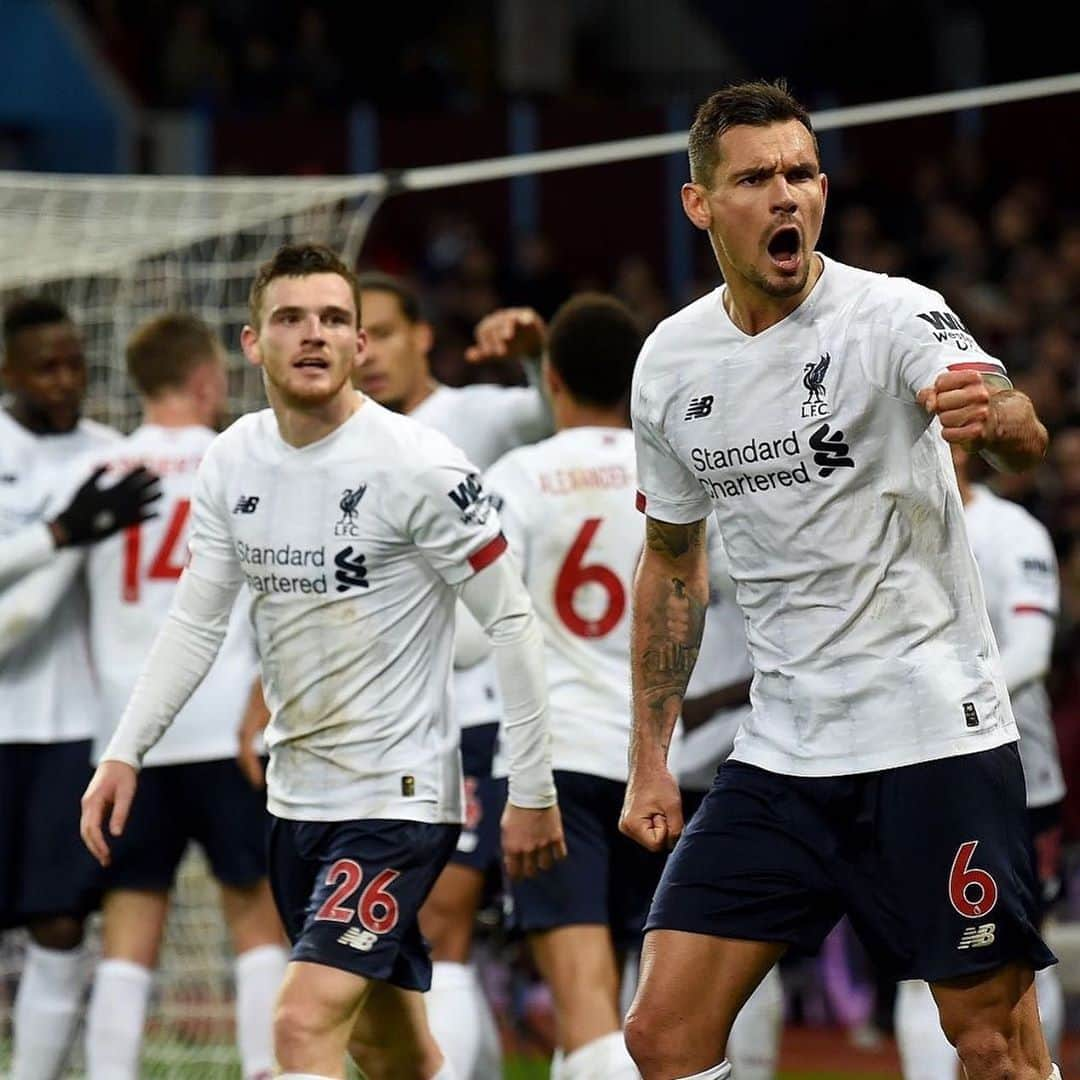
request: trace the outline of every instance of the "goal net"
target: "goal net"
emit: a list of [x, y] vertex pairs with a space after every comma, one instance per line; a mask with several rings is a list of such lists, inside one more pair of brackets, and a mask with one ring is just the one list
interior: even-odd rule
[[[124, 344], [136, 325], [163, 310], [192, 310], [216, 328], [230, 353], [230, 412], [235, 416], [264, 404], [260, 376], [236, 353], [253, 269], [284, 242], [303, 240], [326, 243], [355, 263], [373, 215], [389, 193], [441, 189], [454, 185], [685, 152], [684, 132], [443, 167], [408, 170], [397, 174], [313, 179], [94, 177], [0, 173], [0, 306], [25, 293], [45, 293], [67, 306], [84, 333], [90, 368], [89, 414], [126, 432], [138, 423], [138, 406], [124, 371]], [[169, 919], [166, 942], [149, 1015], [141, 1076], [220, 1078], [240, 1076], [234, 1047], [232, 962], [215, 887], [197, 851], [184, 863]], [[1080, 91], [1080, 76], [1074, 75], [815, 114], [815, 126], [821, 131]], [[11, 1010], [25, 937], [16, 932], [0, 936], [0, 1075], [4, 1075], [10, 1044]], [[82, 1076], [78, 1039], [69, 1076]]]

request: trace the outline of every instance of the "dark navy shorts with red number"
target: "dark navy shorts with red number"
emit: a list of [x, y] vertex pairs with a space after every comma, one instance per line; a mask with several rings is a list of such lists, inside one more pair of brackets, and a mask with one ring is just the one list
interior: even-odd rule
[[554, 774], [567, 848], [567, 857], [534, 877], [511, 883], [514, 926], [529, 933], [571, 925], [596, 924], [609, 927], [616, 945], [630, 947], [638, 944], [651, 899], [664, 866], [665, 854], [650, 853], [617, 829], [625, 791], [625, 783], [588, 774], [558, 770]]
[[291, 959], [326, 965], [408, 989], [426, 991], [432, 982], [429, 948], [419, 929], [417, 914], [455, 847], [460, 826], [396, 820], [375, 820], [332, 822], [299, 822], [272, 817], [269, 851], [270, 881], [277, 907], [293, 947]]
[[1012, 744], [991, 750], [888, 770], [846, 777], [807, 778], [779, 775], [739, 762], [726, 762], [668, 861], [647, 922], [647, 929], [671, 929], [732, 938], [779, 942], [813, 953], [842, 915], [847, 914], [866, 947], [886, 971], [901, 979], [939, 980], [990, 971], [1012, 961], [1040, 969], [1056, 962], [1037, 932], [1040, 906], [1025, 800], [1025, 787], [1017, 746]]
[[483, 872], [500, 860], [500, 825], [507, 794], [507, 780], [492, 777], [492, 766], [499, 729], [498, 722], [463, 728], [461, 732], [461, 748], [466, 800], [466, 818], [451, 862]]
[[106, 889], [170, 890], [178, 867], [191, 840], [204, 849], [216, 880], [228, 886], [245, 887], [253, 885], [266, 876], [266, 846], [270, 819], [265, 807], [265, 791], [252, 788], [233, 758], [143, 768], [123, 836], [109, 839], [112, 861], [105, 875]]

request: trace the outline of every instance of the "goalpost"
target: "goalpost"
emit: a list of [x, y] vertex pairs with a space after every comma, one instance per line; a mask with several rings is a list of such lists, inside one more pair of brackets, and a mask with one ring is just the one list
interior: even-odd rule
[[[385, 199], [400, 191], [436, 190], [462, 184], [684, 152], [685, 131], [462, 164], [342, 178], [213, 178], [107, 177], [0, 173], [0, 306], [22, 293], [44, 293], [66, 305], [84, 332], [90, 368], [89, 414], [127, 432], [138, 423], [138, 406], [124, 371], [124, 343], [139, 322], [166, 309], [192, 310], [213, 325], [230, 348], [230, 410], [234, 416], [264, 404], [260, 375], [235, 354], [253, 268], [287, 240], [326, 242], [355, 264], [372, 218]], [[197, 850], [185, 860], [171, 910], [149, 1021], [141, 1076], [220, 1078], [240, 1076], [233, 1044], [232, 969], [226, 931], [219, 913], [218, 893]], [[1051, 78], [816, 113], [813, 122], [820, 131], [1080, 92], [1080, 73]], [[18, 933], [0, 934], [0, 1074], [4, 1071], [10, 1034], [10, 1012], [24, 938]], [[81, 1047], [74, 1047], [70, 1076], [80, 1076]]]

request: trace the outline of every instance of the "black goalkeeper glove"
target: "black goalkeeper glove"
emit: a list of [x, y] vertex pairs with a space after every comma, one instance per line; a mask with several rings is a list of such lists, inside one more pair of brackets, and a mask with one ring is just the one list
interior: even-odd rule
[[100, 466], [77, 491], [69, 504], [52, 522], [51, 526], [57, 546], [89, 544], [102, 540], [125, 528], [156, 516], [152, 504], [162, 496], [158, 477], [142, 466], [133, 468], [111, 487], [99, 487], [97, 483], [108, 467]]

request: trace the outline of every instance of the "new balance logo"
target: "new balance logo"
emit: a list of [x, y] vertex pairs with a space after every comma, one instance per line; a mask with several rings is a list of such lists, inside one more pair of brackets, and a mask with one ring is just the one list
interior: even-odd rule
[[829, 424], [823, 424], [809, 436], [809, 443], [814, 452], [814, 463], [819, 466], [819, 476], [828, 477], [839, 467], [854, 468], [854, 461], [849, 455], [849, 446], [844, 440], [843, 432], [838, 430], [830, 434]]
[[714, 398], [712, 395], [703, 395], [703, 396], [692, 398], [689, 403], [684, 417], [684, 421], [688, 421], [705, 417], [711, 414]]
[[338, 944], [343, 944], [362, 952], [370, 952], [378, 938], [374, 933], [354, 927], [349, 927], [337, 940]]
[[969, 927], [962, 933], [957, 949], [962, 950], [989, 946], [995, 942], [996, 923], [988, 923]]
[[369, 588], [364, 554], [358, 554], [353, 558], [353, 547], [350, 545], [338, 552], [333, 559], [337, 569], [335, 573], [336, 589], [339, 593], [346, 591], [351, 587]]
[[241, 495], [236, 504], [233, 510], [233, 514], [250, 514], [256, 511], [259, 501], [259, 496], [247, 496]]

